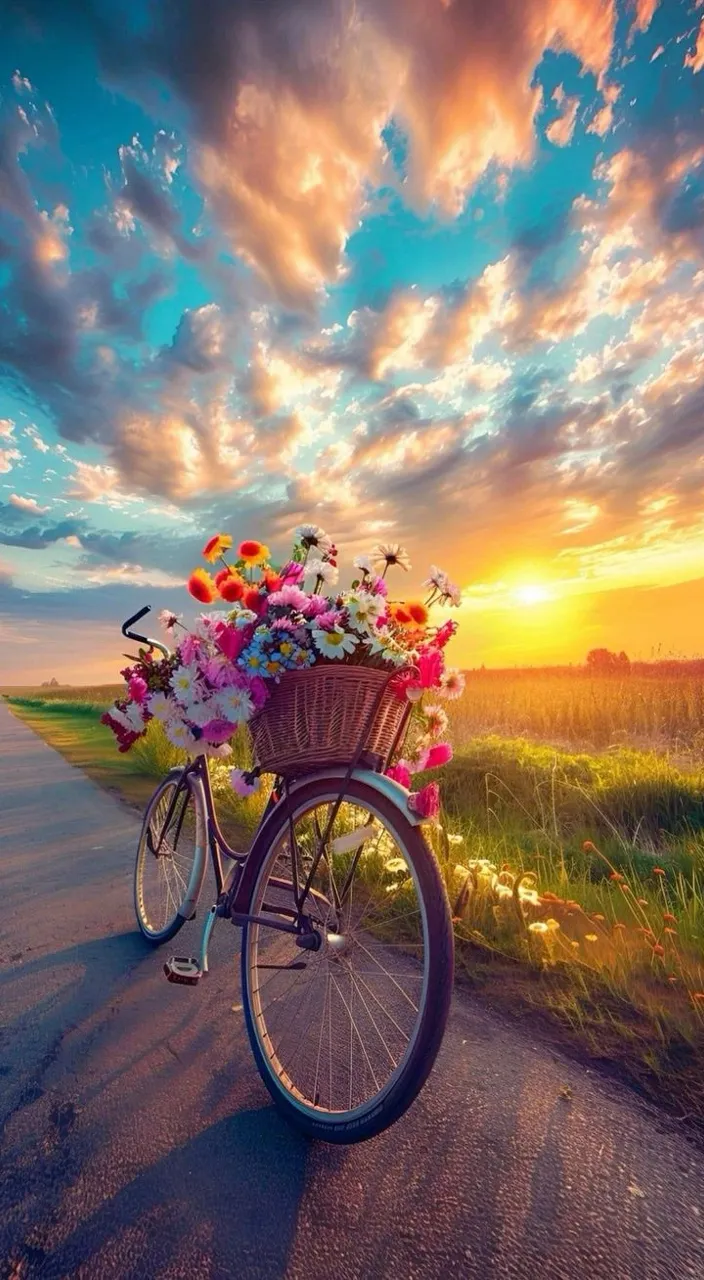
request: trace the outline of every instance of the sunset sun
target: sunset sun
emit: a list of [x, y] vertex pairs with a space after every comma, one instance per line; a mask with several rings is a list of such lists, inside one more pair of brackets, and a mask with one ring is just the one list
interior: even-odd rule
[[516, 602], [524, 606], [534, 606], [550, 602], [554, 598], [551, 592], [545, 586], [538, 584], [525, 584], [516, 588], [513, 594]]

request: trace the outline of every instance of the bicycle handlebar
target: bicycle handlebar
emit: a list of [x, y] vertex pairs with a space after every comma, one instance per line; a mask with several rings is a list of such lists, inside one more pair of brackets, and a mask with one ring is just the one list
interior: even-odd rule
[[130, 630], [133, 624], [137, 622], [151, 611], [151, 606], [145, 606], [140, 610], [129, 618], [122, 624], [121, 631], [123, 636], [134, 641], [147, 645], [160, 651], [164, 657], [170, 657], [170, 652], [167, 647], [152, 638]]

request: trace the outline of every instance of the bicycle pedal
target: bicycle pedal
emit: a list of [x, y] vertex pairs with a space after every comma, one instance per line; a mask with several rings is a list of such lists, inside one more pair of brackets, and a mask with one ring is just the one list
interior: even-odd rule
[[172, 956], [164, 965], [164, 972], [168, 981], [185, 985], [196, 985], [202, 976], [202, 971], [197, 960], [193, 958]]

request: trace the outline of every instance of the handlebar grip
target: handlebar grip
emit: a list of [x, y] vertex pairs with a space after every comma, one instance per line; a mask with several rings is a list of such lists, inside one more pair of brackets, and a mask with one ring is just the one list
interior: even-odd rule
[[124, 637], [144, 643], [149, 643], [149, 638], [137, 633], [131, 633], [129, 629], [134, 623], [138, 621], [151, 611], [150, 606], [145, 606], [140, 610], [129, 618], [122, 624], [121, 631]]

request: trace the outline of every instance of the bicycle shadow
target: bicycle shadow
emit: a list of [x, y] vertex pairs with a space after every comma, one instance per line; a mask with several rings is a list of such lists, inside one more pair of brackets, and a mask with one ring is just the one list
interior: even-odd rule
[[146, 1275], [170, 1274], [204, 1277], [267, 1280], [285, 1274], [305, 1183], [309, 1143], [286, 1126], [271, 1107], [240, 1112], [218, 1121], [137, 1174], [84, 1219], [78, 1221], [66, 1238], [55, 1248], [33, 1246], [31, 1261], [45, 1277], [119, 1275], [122, 1280], [141, 1280]]

